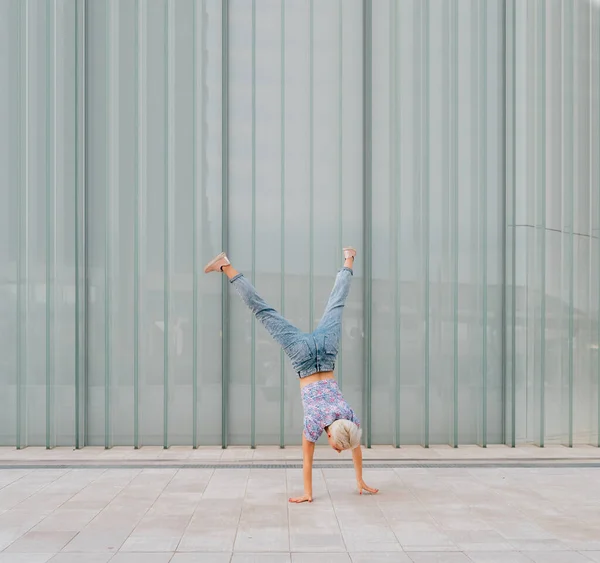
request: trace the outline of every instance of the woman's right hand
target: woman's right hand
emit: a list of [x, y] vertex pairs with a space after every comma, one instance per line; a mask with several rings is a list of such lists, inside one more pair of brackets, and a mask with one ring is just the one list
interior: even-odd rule
[[301, 497], [289, 498], [289, 502], [291, 503], [295, 503], [312, 502], [312, 495], [309, 495], [305, 494]]

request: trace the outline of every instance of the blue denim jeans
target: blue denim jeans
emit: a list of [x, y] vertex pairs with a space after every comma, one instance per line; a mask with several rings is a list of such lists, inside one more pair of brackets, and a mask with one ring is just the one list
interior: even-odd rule
[[352, 269], [344, 267], [337, 275], [334, 286], [323, 315], [315, 331], [311, 333], [304, 333], [294, 326], [263, 300], [249, 281], [240, 273], [230, 281], [242, 299], [275, 340], [279, 343], [290, 360], [294, 369], [300, 377], [306, 377], [317, 372], [334, 371], [341, 335], [342, 314], [345, 301], [348, 295], [353, 274]]

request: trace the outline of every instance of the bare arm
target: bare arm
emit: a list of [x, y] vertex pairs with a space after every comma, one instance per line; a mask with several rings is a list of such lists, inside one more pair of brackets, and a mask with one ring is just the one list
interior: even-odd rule
[[362, 477], [362, 451], [361, 446], [357, 446], [352, 452], [353, 461], [355, 469], [358, 490], [361, 495], [364, 490], [372, 494], [378, 493], [378, 489], [372, 488], [366, 485]]
[[307, 440], [303, 432], [302, 438], [303, 462], [304, 495], [301, 497], [290, 498], [289, 502], [297, 503], [308, 502], [312, 502], [312, 469], [315, 443]]

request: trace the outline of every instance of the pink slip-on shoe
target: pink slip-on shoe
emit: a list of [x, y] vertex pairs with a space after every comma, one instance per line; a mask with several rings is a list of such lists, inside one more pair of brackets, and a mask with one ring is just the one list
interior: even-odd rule
[[356, 255], [356, 251], [357, 250], [352, 247], [344, 247], [343, 250], [345, 259], [351, 258], [354, 259]]
[[204, 270], [205, 274], [210, 272], [215, 271], [221, 272], [223, 267], [230, 265], [230, 262], [225, 253], [226, 252], [222, 252], [210, 261], [206, 266]]

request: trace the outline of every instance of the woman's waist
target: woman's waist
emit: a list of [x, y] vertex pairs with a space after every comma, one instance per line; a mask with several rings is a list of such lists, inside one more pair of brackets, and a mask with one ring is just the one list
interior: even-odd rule
[[333, 371], [328, 371], [324, 372], [318, 372], [302, 378], [300, 380], [300, 388], [302, 389], [311, 384], [317, 382], [327, 380], [335, 380], [334, 373]]

